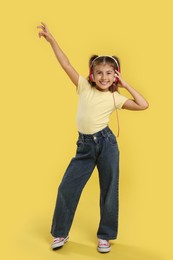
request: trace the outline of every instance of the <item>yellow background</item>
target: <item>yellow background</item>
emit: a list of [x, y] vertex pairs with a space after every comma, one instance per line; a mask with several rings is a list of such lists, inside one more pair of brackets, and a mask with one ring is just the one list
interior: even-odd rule
[[[172, 0], [147, 0], [143, 1], [133, 0], [110, 1], [96, 0], [83, 1], [79, 0], [70, 1], [65, 0], [33, 1], [12, 0], [1, 2], [0, 25], [1, 41], [0, 39], [1, 87], [0, 95], [1, 133], [1, 185], [0, 189], [1, 207], [0, 221], [1, 259], [28, 259], [32, 260], [57, 259], [93, 259], [146, 260], [173, 259], [172, 244], [173, 220], [172, 201], [173, 191], [172, 184], [173, 180], [172, 157], [172, 104], [173, 86], [172, 75], [173, 53], [172, 26], [173, 22], [172, 15], [173, 4]], [[96, 234], [99, 217], [99, 192], [97, 172], [96, 170], [84, 190], [70, 234], [70, 242], [61, 250], [54, 252], [49, 248], [52, 238], [49, 233], [56, 195], [57, 188], [69, 161], [75, 152], [75, 144], [77, 136], [75, 117], [77, 105], [77, 97], [75, 89], [58, 64], [48, 43], [43, 39], [38, 38], [36, 26], [40, 24], [40, 20], [46, 22], [50, 29], [78, 72], [84, 76], [88, 76], [88, 59], [93, 54], [107, 54], [120, 56], [122, 75], [127, 81], [144, 95], [151, 105], [148, 110], [141, 112], [119, 111], [121, 131], [118, 141], [121, 152], [120, 198], [120, 214], [119, 235], [117, 241], [113, 241], [112, 252], [106, 256], [98, 254], [96, 250]], [[115, 115], [112, 114], [110, 125], [114, 132], [117, 132]], [[122, 94], [129, 95], [125, 92], [121, 91]]]

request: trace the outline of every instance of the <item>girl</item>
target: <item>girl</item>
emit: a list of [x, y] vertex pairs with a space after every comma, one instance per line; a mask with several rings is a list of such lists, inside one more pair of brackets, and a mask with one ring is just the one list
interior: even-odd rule
[[[77, 116], [77, 126], [79, 135], [77, 143], [77, 148], [76, 155], [71, 161], [59, 187], [55, 209], [52, 224], [51, 233], [54, 238], [52, 245], [52, 249], [56, 249], [63, 246], [67, 242], [69, 233], [80, 196], [85, 185], [96, 165], [99, 173], [100, 193], [100, 221], [97, 234], [98, 240], [98, 246], [97, 248], [99, 252], [109, 252], [111, 248], [109, 240], [116, 239], [118, 228], [118, 191], [119, 169], [119, 152], [117, 142], [115, 136], [108, 126], [110, 114], [116, 109], [143, 110], [148, 108], [148, 103], [142, 96], [123, 79], [120, 73], [120, 64], [118, 58], [114, 56], [92, 56], [89, 63], [90, 69], [90, 74], [88, 80], [78, 74], [71, 64], [69, 60], [60, 47], [44, 23], [36, 28], [40, 28], [39, 37], [44, 37], [50, 44], [58, 61], [76, 87], [79, 95], [79, 102]], [[131, 95], [133, 99], [129, 99], [119, 94], [117, 87], [125, 88]]]

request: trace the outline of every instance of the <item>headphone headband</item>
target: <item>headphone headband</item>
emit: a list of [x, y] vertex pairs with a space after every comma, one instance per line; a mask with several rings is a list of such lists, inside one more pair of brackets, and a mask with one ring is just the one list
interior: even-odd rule
[[91, 63], [90, 68], [92, 68], [94, 62], [98, 59], [103, 57], [107, 57], [112, 59], [112, 61], [113, 59], [119, 69], [119, 65], [117, 61], [114, 57], [107, 55], [103, 55], [105, 56], [99, 56], [94, 59]]

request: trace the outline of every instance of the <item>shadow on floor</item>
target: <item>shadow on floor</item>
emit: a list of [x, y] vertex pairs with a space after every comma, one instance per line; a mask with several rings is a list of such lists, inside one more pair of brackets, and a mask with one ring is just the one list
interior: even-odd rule
[[64, 256], [77, 255], [82, 257], [83, 256], [93, 259], [102, 259], [106, 255], [106, 259], [130, 260], [162, 260], [162, 258], [144, 248], [140, 248], [128, 245], [119, 244], [114, 242], [114, 243], [110, 244], [112, 245], [112, 249], [110, 253], [102, 254], [97, 252], [97, 250], [96, 245], [90, 246], [81, 243], [77, 243], [72, 241], [69, 241], [61, 248], [52, 252], [56, 253], [55, 254]]
[[72, 256], [77, 258], [78, 257], [87, 257], [93, 259], [101, 259], [106, 257], [106, 259], [129, 260], [163, 260], [163, 258], [155, 252], [154, 251], [150, 251], [146, 248], [145, 248], [118, 243], [116, 240], [111, 242], [112, 249], [110, 253], [102, 254], [98, 252], [97, 251], [97, 239], [89, 239], [90, 244], [86, 242], [86, 238], [81, 241], [81, 243], [75, 241], [74, 237], [75, 231], [73, 235], [74, 236], [71, 236], [68, 242], [61, 248], [57, 250], [52, 250], [50, 246], [52, 239], [51, 235], [49, 233], [49, 229], [50, 227], [42, 223], [37, 224], [37, 226], [32, 225], [32, 230], [29, 231], [42, 242], [41, 241], [44, 243], [44, 248], [46, 244], [47, 246], [47, 250], [53, 254], [69, 258], [70, 257]]

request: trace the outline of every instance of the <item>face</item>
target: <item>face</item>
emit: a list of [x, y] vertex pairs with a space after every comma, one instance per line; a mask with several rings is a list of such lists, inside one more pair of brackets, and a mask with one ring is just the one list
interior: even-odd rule
[[113, 67], [111, 65], [107, 64], [101, 64], [94, 66], [93, 70], [94, 80], [95, 84], [96, 82], [96, 88], [101, 91], [109, 91], [109, 88], [113, 83], [115, 79], [115, 71]]

